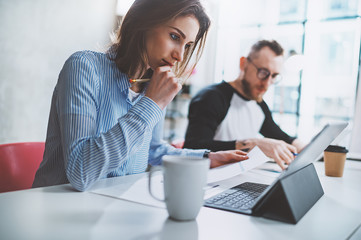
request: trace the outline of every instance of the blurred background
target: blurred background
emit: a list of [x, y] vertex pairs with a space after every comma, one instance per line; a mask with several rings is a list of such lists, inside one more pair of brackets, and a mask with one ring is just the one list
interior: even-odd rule
[[[247, 55], [252, 44], [260, 39], [276, 39], [285, 49], [286, 62], [282, 82], [271, 87], [265, 97], [276, 121], [288, 134], [296, 136], [307, 143], [327, 122], [347, 121], [351, 124], [347, 129], [334, 143], [346, 145], [352, 152], [361, 153], [361, 104], [360, 67], [361, 0], [320, 0], [316, 1], [298, 0], [203, 0], [212, 21], [212, 25], [202, 59], [182, 90], [168, 107], [163, 139], [171, 142], [183, 141], [187, 122], [188, 105], [192, 96], [204, 86], [222, 81], [230, 81], [235, 79], [239, 73], [239, 58], [243, 55]], [[45, 141], [47, 124], [52, 93], [59, 73], [66, 59], [75, 51], [86, 50], [104, 51], [110, 43], [110, 34], [117, 26], [133, 1], [129, 0], [11, 0], [0, 0], [0, 144], [4, 143], [30, 141]]]

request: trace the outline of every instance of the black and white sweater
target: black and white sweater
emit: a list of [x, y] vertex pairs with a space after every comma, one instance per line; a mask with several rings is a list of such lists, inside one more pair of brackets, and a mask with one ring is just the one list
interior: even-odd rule
[[189, 120], [185, 138], [184, 148], [201, 149], [207, 148], [213, 151], [226, 150], [230, 150], [235, 149], [235, 141], [244, 139], [257, 138], [260, 134], [265, 137], [282, 140], [288, 143], [292, 143], [295, 138], [290, 136], [280, 129], [280, 128], [274, 121], [271, 113], [266, 103], [263, 101], [259, 103], [253, 100], [247, 100], [241, 95], [227, 82], [223, 81], [222, 83], [212, 85], [201, 90], [191, 101], [189, 108], [188, 120]]

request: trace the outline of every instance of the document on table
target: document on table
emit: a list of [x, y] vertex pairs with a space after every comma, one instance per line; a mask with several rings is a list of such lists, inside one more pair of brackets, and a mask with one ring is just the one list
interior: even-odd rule
[[[148, 187], [149, 182], [148, 177], [148, 173], [146, 176], [140, 179], [134, 183], [134, 185], [121, 195], [120, 198], [140, 203], [147, 205], [164, 208], [166, 207], [164, 202], [155, 199], [149, 194]], [[151, 179], [152, 183], [152, 191], [153, 195], [154, 195], [161, 199], [164, 199], [163, 182], [163, 176], [159, 171], [159, 174], [153, 174]]]
[[[140, 174], [130, 175], [101, 180], [93, 186], [90, 190], [90, 192], [98, 194], [112, 197], [126, 200], [143, 204], [162, 208], [166, 207], [164, 202], [159, 201], [155, 199], [149, 194], [148, 187], [148, 173], [142, 173]], [[153, 194], [162, 199], [164, 198], [163, 185], [163, 177], [161, 172], [154, 172], [152, 179], [152, 190]]]
[[219, 181], [233, 177], [239, 174], [250, 170], [261, 165], [266, 162], [270, 160], [256, 145], [248, 154], [249, 158], [250, 159], [239, 162], [222, 166], [215, 168], [209, 170], [208, 177], [208, 183], [218, 182]]
[[[154, 199], [148, 192], [148, 173], [144, 173], [133, 175], [109, 179], [103, 179], [94, 185], [90, 192], [135, 202], [156, 207], [165, 208], [165, 203]], [[212, 183], [228, 179], [259, 166], [269, 160], [257, 146], [248, 153], [249, 159], [238, 163], [230, 164], [209, 170], [207, 183], [212, 187]], [[164, 198], [163, 185], [163, 177], [160, 172], [156, 172], [152, 178], [152, 193], [160, 198]]]

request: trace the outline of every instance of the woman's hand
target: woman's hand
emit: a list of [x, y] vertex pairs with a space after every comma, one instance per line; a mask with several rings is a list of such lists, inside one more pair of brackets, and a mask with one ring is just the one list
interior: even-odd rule
[[172, 101], [175, 96], [180, 90], [183, 87], [179, 84], [177, 79], [172, 71], [170, 66], [162, 66], [155, 69], [154, 71], [145, 95], [150, 98], [157, 103], [160, 108], [163, 109]]
[[218, 167], [226, 164], [233, 163], [245, 160], [249, 158], [247, 155], [247, 153], [240, 150], [229, 150], [227, 151], [209, 152], [210, 166], [211, 168]]

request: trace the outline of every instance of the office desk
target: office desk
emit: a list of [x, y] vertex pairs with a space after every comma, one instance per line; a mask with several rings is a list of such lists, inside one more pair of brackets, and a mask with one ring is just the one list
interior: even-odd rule
[[127, 201], [88, 192], [76, 192], [68, 184], [43, 188], [33, 189], [0, 194], [0, 239], [8, 240], [13, 239], [130, 239], [138, 240], [147, 239], [223, 239], [345, 239], [351, 236], [361, 224], [361, 162], [347, 161], [343, 178], [326, 177], [324, 173], [323, 162], [315, 163], [325, 194], [296, 225], [288, 224], [267, 219], [239, 214], [203, 207], [195, 221], [185, 222], [175, 222], [168, 219], [166, 209], [147, 206]]

